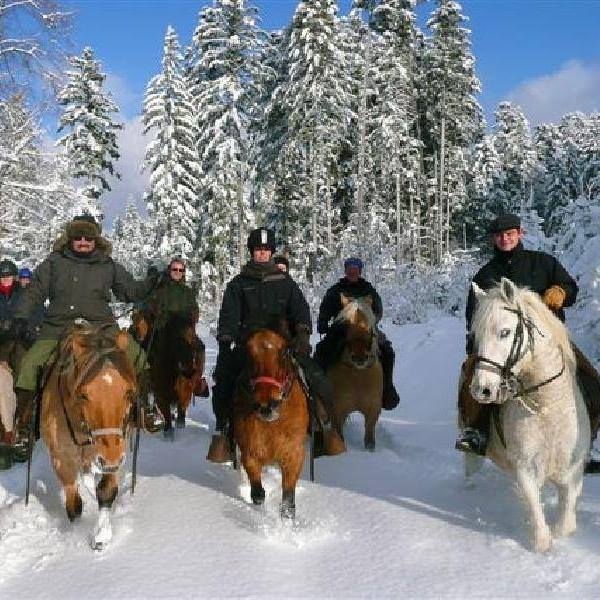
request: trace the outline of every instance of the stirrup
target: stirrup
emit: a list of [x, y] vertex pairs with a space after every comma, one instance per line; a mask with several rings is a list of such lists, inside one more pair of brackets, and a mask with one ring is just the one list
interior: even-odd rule
[[12, 461], [22, 463], [27, 461], [29, 457], [29, 435], [22, 432], [18, 432], [14, 442], [11, 447]]
[[142, 408], [142, 425], [144, 430], [149, 433], [156, 433], [164, 429], [165, 421], [163, 416], [156, 405], [153, 404]]
[[465, 428], [463, 432], [455, 443], [455, 449], [461, 451], [474, 453], [484, 457], [486, 455], [487, 441], [486, 435], [474, 428]]

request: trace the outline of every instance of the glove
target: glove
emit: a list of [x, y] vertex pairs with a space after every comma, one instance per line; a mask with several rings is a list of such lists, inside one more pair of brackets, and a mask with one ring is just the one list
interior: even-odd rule
[[566, 291], [561, 287], [557, 285], [553, 285], [544, 292], [542, 299], [545, 304], [550, 310], [555, 311], [560, 310], [563, 306], [564, 302], [566, 298]]
[[309, 357], [311, 352], [310, 338], [308, 330], [303, 327], [297, 328], [297, 333], [292, 342], [292, 346], [293, 352], [297, 355], [305, 357]]
[[218, 338], [219, 353], [227, 353], [231, 352], [231, 348], [233, 340], [230, 336], [222, 336]]

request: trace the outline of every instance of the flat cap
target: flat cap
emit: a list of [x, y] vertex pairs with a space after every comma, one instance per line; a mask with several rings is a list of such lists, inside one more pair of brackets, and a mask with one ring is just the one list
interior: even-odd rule
[[521, 222], [520, 217], [514, 214], [510, 213], [505, 214], [499, 215], [490, 223], [490, 225], [488, 229], [489, 233], [500, 233], [500, 232], [512, 229], [521, 229]]

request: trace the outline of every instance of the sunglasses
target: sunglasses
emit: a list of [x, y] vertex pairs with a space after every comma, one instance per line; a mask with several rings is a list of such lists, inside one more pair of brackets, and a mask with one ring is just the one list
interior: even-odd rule
[[80, 235], [82, 236], [77, 236], [70, 239], [73, 241], [79, 241], [90, 242], [95, 241], [95, 238], [93, 237], [86, 236]]
[[170, 271], [173, 272], [179, 272], [183, 273], [185, 272], [185, 268], [171, 268]]

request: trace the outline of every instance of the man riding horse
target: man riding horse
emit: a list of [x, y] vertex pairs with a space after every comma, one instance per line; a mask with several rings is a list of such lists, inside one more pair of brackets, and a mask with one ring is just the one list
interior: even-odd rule
[[[578, 290], [577, 284], [556, 258], [544, 252], [524, 249], [522, 242], [524, 232], [519, 217], [513, 214], [502, 214], [494, 219], [489, 227], [494, 253], [493, 258], [477, 272], [472, 280], [484, 291], [491, 289], [504, 277], [521, 287], [525, 286], [539, 294], [546, 305], [561, 321], [565, 320], [564, 308], [570, 306], [575, 302]], [[492, 404], [479, 404], [465, 394], [460, 394], [459, 409], [465, 428], [456, 442], [456, 449], [485, 455], [491, 419]], [[577, 376], [590, 417], [592, 432], [592, 442], [596, 435], [600, 413], [600, 379], [595, 370], [579, 350], [573, 345], [577, 361]], [[475, 356], [470, 333], [471, 323], [476, 303], [475, 294], [471, 286], [466, 308], [467, 344], [467, 358], [463, 366], [467, 389], [475, 366]], [[592, 470], [600, 466], [599, 461], [591, 461], [585, 469]]]
[[[41, 325], [39, 337], [23, 358], [15, 387], [17, 394], [17, 431], [16, 454], [27, 453], [28, 433], [36, 390], [38, 372], [53, 356], [60, 339], [71, 324], [78, 319], [83, 319], [95, 326], [107, 326], [116, 330], [118, 326], [109, 304], [111, 300], [111, 291], [119, 301], [132, 302], [143, 299], [151, 290], [155, 283], [154, 277], [138, 282], [119, 264], [110, 257], [111, 245], [101, 234], [100, 225], [89, 215], [81, 215], [66, 224], [65, 233], [57, 240], [51, 253], [36, 269], [31, 284], [23, 290], [23, 295], [15, 311], [11, 333], [14, 339], [21, 339], [28, 327], [28, 319], [34, 310], [48, 299], [49, 303]], [[147, 363], [145, 353], [134, 340], [130, 337], [127, 353], [138, 375], [138, 385], [142, 394], [147, 395], [148, 386]]]
[[[317, 330], [321, 334], [326, 336], [316, 345], [315, 360], [324, 371], [336, 360], [343, 346], [344, 340], [344, 333], [337, 324], [330, 323], [340, 312], [342, 308], [342, 296], [349, 298], [360, 298], [370, 296], [372, 303], [372, 310], [378, 322], [382, 319], [383, 309], [381, 298], [373, 285], [362, 277], [363, 262], [360, 258], [352, 257], [344, 261], [345, 276], [328, 289], [320, 305]], [[400, 399], [393, 382], [393, 373], [395, 354], [391, 343], [382, 331], [378, 330], [377, 335], [380, 362], [382, 367], [384, 382], [382, 402], [382, 407], [387, 410], [395, 408], [399, 403]]]
[[228, 429], [231, 421], [233, 396], [237, 379], [244, 362], [245, 344], [250, 334], [261, 328], [279, 330], [284, 322], [293, 338], [292, 347], [297, 360], [301, 365], [310, 388], [323, 403], [326, 409], [331, 400], [329, 385], [323, 373], [310, 358], [310, 346], [309, 337], [312, 329], [309, 306], [301, 290], [294, 280], [276, 266], [272, 258], [275, 251], [275, 239], [273, 231], [261, 227], [250, 233], [247, 244], [252, 259], [244, 265], [240, 273], [228, 283], [223, 298], [219, 316], [217, 339], [220, 346], [214, 373], [215, 385], [213, 389], [213, 409], [216, 419], [216, 433], [213, 437], [206, 459], [216, 462], [230, 461], [230, 447], [228, 437]]

